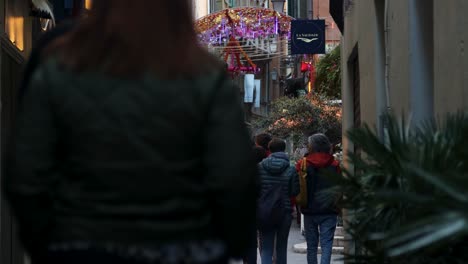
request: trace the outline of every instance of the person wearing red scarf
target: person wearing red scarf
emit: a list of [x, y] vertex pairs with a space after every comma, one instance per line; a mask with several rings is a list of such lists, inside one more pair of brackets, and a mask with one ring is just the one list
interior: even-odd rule
[[[320, 193], [334, 185], [330, 181], [323, 172], [324, 170], [340, 173], [339, 162], [335, 160], [332, 154], [332, 146], [328, 138], [323, 134], [315, 134], [308, 138], [308, 149], [309, 153], [305, 156], [307, 164], [307, 206], [300, 208], [304, 216], [305, 235], [307, 243], [307, 260], [308, 264], [317, 264], [317, 256], [319, 239], [322, 251], [320, 264], [329, 264], [331, 259], [334, 236], [337, 223], [338, 211], [334, 204], [329, 201], [334, 198], [329, 196], [329, 194]], [[296, 164], [296, 170], [300, 172], [303, 161], [303, 159]]]

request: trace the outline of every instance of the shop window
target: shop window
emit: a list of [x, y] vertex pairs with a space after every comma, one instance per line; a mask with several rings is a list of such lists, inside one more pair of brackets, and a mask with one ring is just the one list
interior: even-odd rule
[[18, 48], [18, 50], [23, 51], [25, 46], [25, 40], [24, 42], [25, 34], [25, 22], [23, 6], [20, 1], [14, 0], [6, 0], [5, 3], [6, 12], [5, 13], [5, 31], [8, 37], [12, 44]]
[[90, 10], [92, 5], [92, 0], [85, 0], [85, 8], [88, 10]]

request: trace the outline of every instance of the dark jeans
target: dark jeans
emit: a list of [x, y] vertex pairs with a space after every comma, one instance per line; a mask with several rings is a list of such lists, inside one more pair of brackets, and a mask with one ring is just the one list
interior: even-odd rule
[[[284, 218], [282, 224], [277, 228], [273, 230], [265, 232], [266, 231], [260, 231], [261, 255], [261, 264], [271, 264], [273, 256], [274, 250], [276, 248], [276, 264], [287, 264], [287, 254], [288, 238], [291, 225], [292, 218], [291, 213], [287, 213]], [[274, 247], [275, 243], [275, 237], [276, 239], [276, 247]]]
[[[48, 254], [40, 259], [33, 260], [32, 264], [142, 264], [165, 263], [175, 263], [168, 259], [155, 262], [151, 262], [139, 259], [122, 257], [115, 254], [112, 254], [105, 252], [93, 250], [71, 250], [67, 251], [49, 251]], [[228, 258], [224, 258], [213, 261], [202, 263], [205, 264], [228, 264]], [[181, 262], [176, 262], [178, 264]]]
[[308, 264], [317, 264], [318, 259], [317, 258], [318, 247], [319, 239], [322, 252], [321, 255], [321, 264], [330, 264], [332, 255], [333, 244], [334, 238], [334, 234], [336, 229], [337, 221], [337, 215], [304, 215], [304, 219], [305, 235], [307, 243], [307, 260]]

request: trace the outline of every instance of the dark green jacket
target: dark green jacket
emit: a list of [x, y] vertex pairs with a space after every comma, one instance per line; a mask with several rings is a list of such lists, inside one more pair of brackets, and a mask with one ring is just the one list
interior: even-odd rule
[[125, 245], [157, 246], [162, 243], [204, 239], [221, 239], [227, 242], [230, 255], [242, 255], [255, 222], [255, 165], [250, 152], [249, 136], [244, 124], [238, 90], [220, 69], [192, 79], [160, 80], [148, 75], [138, 79], [117, 79], [96, 73], [75, 73], [62, 70], [53, 59], [38, 67], [26, 92], [19, 114], [4, 186], [9, 201], [18, 219], [23, 242], [29, 250], [39, 253], [51, 242], [84, 241], [96, 243], [115, 243]]

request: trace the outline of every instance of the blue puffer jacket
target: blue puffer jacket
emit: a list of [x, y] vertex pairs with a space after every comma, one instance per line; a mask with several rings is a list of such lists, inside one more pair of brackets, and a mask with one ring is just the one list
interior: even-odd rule
[[261, 182], [261, 191], [263, 192], [270, 188], [271, 186], [276, 184], [281, 183], [283, 187], [284, 197], [284, 201], [285, 207], [288, 212], [292, 212], [291, 206], [290, 197], [297, 196], [300, 189], [298, 175], [294, 167], [290, 165], [289, 159], [286, 153], [282, 152], [277, 152], [271, 154], [268, 158], [264, 159], [261, 163], [258, 164], [258, 169]]

